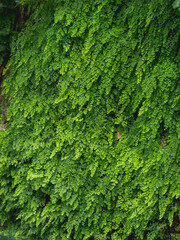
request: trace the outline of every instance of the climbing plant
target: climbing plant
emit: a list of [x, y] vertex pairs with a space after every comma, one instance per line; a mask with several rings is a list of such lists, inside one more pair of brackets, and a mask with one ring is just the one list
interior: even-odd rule
[[127, 1], [119, 0], [90, 0], [86, 1], [74, 0], [45, 0], [38, 2], [24, 29], [20, 32], [16, 41], [12, 43], [11, 58], [6, 68], [11, 73], [6, 77], [4, 85], [10, 97], [10, 104], [7, 115], [8, 124], [5, 130], [0, 132], [0, 214], [1, 224], [9, 232], [35, 240], [84, 239], [102, 240], [137, 239], [149, 240], [166, 239], [178, 239], [177, 226], [180, 190], [178, 186], [179, 180], [178, 166], [179, 162], [178, 139], [180, 127], [178, 119], [179, 87], [178, 83], [179, 75], [179, 10], [173, 8], [172, 1], [154, 0], [150, 1], [140, 0]]

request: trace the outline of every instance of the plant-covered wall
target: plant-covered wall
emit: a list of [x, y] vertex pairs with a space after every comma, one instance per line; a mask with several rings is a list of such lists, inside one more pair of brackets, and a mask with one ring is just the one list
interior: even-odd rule
[[6, 90], [10, 96], [10, 104], [7, 115], [8, 124], [5, 131], [0, 131], [0, 213], [1, 225], [9, 231], [34, 240], [86, 239], [95, 240], [146, 239], [150, 240], [165, 239], [178, 239], [177, 229], [178, 213], [178, 199], [180, 195], [178, 167], [179, 166], [178, 137], [180, 128], [178, 118], [179, 88], [178, 82], [179, 76], [179, 11], [172, 6], [172, 1], [156, 0], [149, 1], [141, 0], [90, 0], [86, 1], [76, 0], [45, 0], [37, 3], [36, 9], [28, 21], [25, 29], [19, 34], [16, 42], [12, 43], [12, 55], [7, 68], [10, 72], [4, 83]]
[[15, 41], [18, 34], [25, 25], [27, 19], [30, 14], [35, 6], [35, 2], [38, 2], [35, 0], [0, 0], [0, 129], [4, 130], [6, 119], [6, 111], [8, 104], [8, 96], [4, 95], [3, 80], [6, 77], [3, 73], [5, 69], [7, 63], [10, 57], [11, 53], [11, 43]]

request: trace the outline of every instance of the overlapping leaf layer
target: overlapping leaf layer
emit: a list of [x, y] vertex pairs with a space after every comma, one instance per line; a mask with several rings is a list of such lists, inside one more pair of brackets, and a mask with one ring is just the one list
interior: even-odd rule
[[172, 1], [156, 0], [149, 1], [141, 0], [124, 1], [118, 0], [90, 0], [86, 1], [76, 0], [45, 0], [40, 4], [28, 21], [25, 30], [21, 32], [12, 47], [12, 55], [9, 64], [11, 71], [5, 82], [5, 86], [11, 97], [7, 117], [9, 122], [5, 131], [0, 131], [0, 218], [2, 223], [17, 234], [34, 239], [53, 240], [78, 239], [114, 240], [127, 239], [172, 239], [173, 232], [167, 230], [173, 225], [178, 209], [178, 198], [180, 194], [178, 186], [178, 135], [180, 128], [178, 121], [179, 88], [177, 84], [179, 78], [178, 29], [179, 19], [178, 10], [173, 10]]

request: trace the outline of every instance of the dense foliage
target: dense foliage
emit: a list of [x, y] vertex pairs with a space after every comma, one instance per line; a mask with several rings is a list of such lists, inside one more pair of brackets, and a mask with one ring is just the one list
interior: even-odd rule
[[178, 148], [180, 127], [178, 119], [179, 87], [177, 83], [179, 78], [179, 56], [178, 52], [179, 22], [179, 9], [173, 9], [171, 0], [131, 0], [127, 1], [117, 0], [90, 0], [86, 1], [76, 0], [45, 0], [38, 3], [25, 28], [19, 35], [17, 41], [12, 44], [12, 55], [7, 68], [11, 71], [5, 82], [6, 90], [11, 97], [7, 115], [8, 123], [6, 130], [0, 132], [0, 222], [10, 231], [34, 240], [85, 239], [107, 240], [134, 239], [178, 239], [175, 229], [178, 210], [178, 199], [180, 195], [178, 170], [179, 156]]
[[[33, 7], [35, 2], [38, 2], [34, 0], [0, 0], [0, 67], [5, 62], [4, 57], [9, 53], [10, 49], [10, 42], [12, 41], [12, 37], [19, 29], [23, 25], [22, 20], [23, 22], [24, 7], [28, 8], [26, 10], [26, 14], [30, 13]], [[1, 73], [1, 68], [0, 70], [0, 75]]]

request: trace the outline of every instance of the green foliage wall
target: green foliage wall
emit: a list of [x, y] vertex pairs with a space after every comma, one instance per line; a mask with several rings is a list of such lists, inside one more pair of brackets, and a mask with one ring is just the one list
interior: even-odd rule
[[12, 54], [8, 67], [12, 71], [5, 81], [5, 86], [11, 97], [7, 116], [8, 122], [6, 130], [0, 132], [0, 222], [11, 231], [34, 240], [85, 239], [107, 240], [132, 239], [177, 239], [175, 231], [178, 208], [178, 199], [180, 195], [178, 169], [179, 158], [178, 147], [178, 136], [180, 128], [178, 119], [179, 87], [177, 83], [179, 78], [179, 56], [178, 52], [179, 22], [179, 11], [172, 8], [172, 1], [156, 0], [149, 1], [141, 0], [124, 1], [118, 0], [90, 0], [86, 1], [76, 0], [46, 0], [39, 3], [27, 23], [27, 27], [19, 35], [12, 47]]

